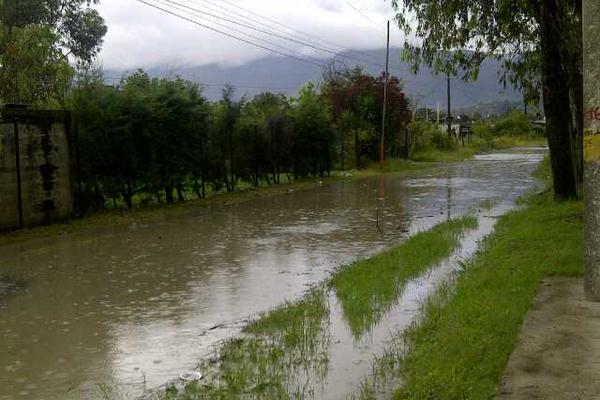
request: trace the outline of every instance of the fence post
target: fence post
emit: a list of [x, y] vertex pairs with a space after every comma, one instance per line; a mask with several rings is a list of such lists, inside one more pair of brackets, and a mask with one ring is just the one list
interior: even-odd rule
[[20, 150], [19, 129], [19, 125], [18, 120], [15, 119], [13, 123], [14, 135], [15, 157], [15, 161], [17, 184], [17, 189], [18, 223], [18, 228], [21, 229], [24, 227], [23, 202], [22, 193], [22, 184], [21, 167]]

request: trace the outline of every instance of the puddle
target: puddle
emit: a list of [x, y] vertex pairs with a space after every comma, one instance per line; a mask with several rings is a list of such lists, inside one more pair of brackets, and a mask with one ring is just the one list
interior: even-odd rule
[[[0, 308], [0, 399], [28, 398], [63, 399], [98, 398], [108, 392], [119, 398], [132, 398], [194, 369], [200, 359], [210, 353], [216, 344], [239, 333], [244, 321], [285, 301], [299, 298], [311, 286], [326, 279], [337, 266], [372, 255], [446, 219], [477, 209], [484, 201], [493, 201], [494, 208], [486, 214], [512, 206], [516, 198], [535, 186], [531, 174], [542, 157], [542, 151], [528, 151], [452, 164], [417, 178], [388, 174], [382, 182], [377, 178], [345, 182], [276, 197], [254, 200], [228, 207], [205, 210], [120, 230], [102, 230], [84, 235], [62, 235], [60, 240], [50, 239], [3, 246], [0, 258], [0, 276], [17, 276], [29, 283], [27, 289], [7, 295], [4, 308]], [[408, 314], [399, 313], [398, 319], [385, 318], [356, 344], [338, 318], [340, 306], [329, 292], [329, 321], [332, 329], [327, 372], [320, 374], [322, 390], [313, 390], [315, 398], [342, 398], [352, 391], [370, 367], [370, 357], [382, 348], [388, 328], [402, 325]], [[430, 277], [405, 289], [404, 296], [427, 287]], [[382, 186], [386, 197], [382, 209], [378, 200]], [[401, 310], [415, 310], [414, 303], [399, 306]], [[378, 207], [380, 228], [376, 225]]]
[[4, 306], [5, 302], [9, 295], [13, 294], [26, 289], [26, 282], [17, 278], [6, 276], [4, 277], [0, 276], [0, 308]]

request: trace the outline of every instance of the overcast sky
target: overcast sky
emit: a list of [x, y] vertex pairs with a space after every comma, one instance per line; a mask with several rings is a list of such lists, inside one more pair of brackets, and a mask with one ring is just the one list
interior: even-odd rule
[[[212, 17], [205, 13], [217, 14], [235, 21], [270, 31], [277, 29], [283, 32], [285, 28], [264, 19], [262, 25], [256, 24], [257, 16], [234, 6], [240, 6], [255, 13], [327, 41], [326, 43], [294, 34], [294, 39], [308, 40], [320, 47], [333, 48], [334, 43], [338, 48], [367, 49], [381, 48], [385, 46], [385, 21], [394, 15], [389, 1], [377, 0], [172, 0], [188, 8], [175, 5], [180, 10], [172, 10], [195, 20], [254, 42], [259, 41], [247, 35], [254, 35], [271, 43], [261, 42], [266, 47], [280, 46], [279, 50], [303, 57], [324, 57], [328, 54], [290, 42]], [[166, 66], [174, 69], [185, 66], [211, 64], [237, 65], [272, 54], [264, 50], [211, 31], [146, 5], [136, 0], [102, 0], [98, 8], [109, 27], [99, 59], [106, 69], [126, 69]], [[404, 38], [396, 28], [392, 28], [391, 45], [400, 46]], [[163, 8], [169, 8], [167, 0], [144, 0]]]

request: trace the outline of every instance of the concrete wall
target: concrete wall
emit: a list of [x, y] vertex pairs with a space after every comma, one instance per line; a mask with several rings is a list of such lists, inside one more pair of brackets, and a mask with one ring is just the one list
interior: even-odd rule
[[18, 132], [18, 149], [20, 166], [23, 225], [25, 227], [49, 223], [70, 216], [73, 210], [68, 138], [68, 113], [56, 111], [33, 111], [15, 108], [6, 108], [0, 111], [0, 229], [19, 228], [19, 210], [17, 174], [17, 150], [15, 140], [15, 131]]

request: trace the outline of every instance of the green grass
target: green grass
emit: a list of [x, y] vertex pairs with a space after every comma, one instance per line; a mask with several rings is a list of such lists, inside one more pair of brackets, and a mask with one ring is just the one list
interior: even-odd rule
[[[264, 315], [246, 327], [242, 336], [225, 343], [221, 349], [215, 372], [199, 383], [188, 384], [181, 392], [172, 387], [163, 394], [163, 399], [224, 399], [241, 398], [264, 399], [300, 399], [306, 396], [304, 383], [300, 378], [305, 378], [308, 373], [316, 380], [323, 379], [328, 368], [329, 332], [327, 328], [329, 313], [327, 294], [321, 287], [313, 290], [299, 301], [286, 304]], [[210, 370], [210, 362], [203, 366], [203, 370]]]
[[479, 152], [479, 149], [474, 147], [466, 147], [464, 148], [460, 147], [452, 150], [441, 150], [433, 148], [414, 152], [411, 156], [411, 160], [419, 162], [456, 162], [463, 161], [472, 157]]
[[440, 162], [442, 163], [463, 161], [471, 158], [478, 153], [482, 153], [503, 150], [515, 147], [520, 147], [543, 146], [547, 145], [547, 138], [538, 136], [523, 136], [516, 135], [512, 136], [491, 136], [486, 139], [477, 136], [473, 136], [469, 142], [466, 142], [464, 147], [459, 142], [453, 149], [443, 149], [429, 148], [416, 151], [411, 154], [410, 159], [417, 162]]
[[[467, 262], [453, 284], [442, 289], [424, 305], [422, 318], [407, 331], [404, 337], [408, 352], [404, 355], [397, 353], [397, 362], [389, 364], [398, 368], [397, 372], [405, 384], [396, 392], [396, 399], [490, 399], [494, 397], [507, 361], [517, 341], [521, 325], [530, 307], [540, 280], [546, 276], [580, 276], [583, 268], [582, 235], [582, 202], [554, 202], [549, 191], [542, 195], [529, 197], [525, 202], [526, 208], [506, 215], [499, 220], [494, 234], [484, 242], [483, 247], [473, 260]], [[547, 174], [546, 165], [538, 171], [538, 177]]]
[[355, 338], [359, 338], [373, 326], [389, 309], [397, 300], [405, 285], [410, 279], [414, 278], [429, 267], [438, 263], [448, 256], [456, 249], [465, 230], [477, 228], [477, 219], [471, 215], [442, 223], [429, 231], [420, 233], [409, 239], [401, 245], [369, 259], [357, 262], [339, 271], [332, 277], [330, 284], [342, 306], [343, 316]]

